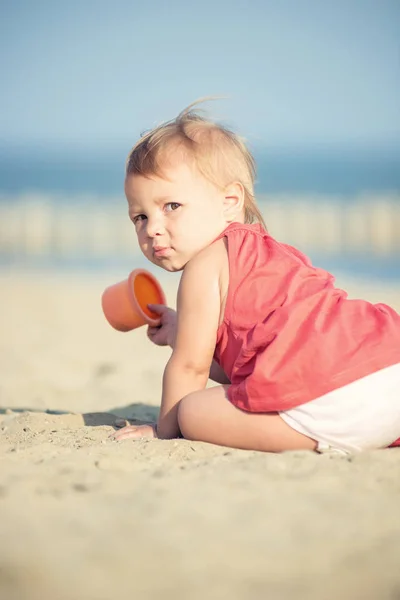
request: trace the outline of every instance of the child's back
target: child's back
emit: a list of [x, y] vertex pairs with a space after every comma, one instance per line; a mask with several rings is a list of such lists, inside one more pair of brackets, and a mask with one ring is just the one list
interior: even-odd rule
[[313, 267], [308, 259], [297, 250], [270, 237], [260, 225], [249, 225], [234, 223], [221, 235], [227, 238], [230, 278], [224, 321], [218, 332], [216, 357], [232, 383], [229, 390], [230, 400], [240, 408], [257, 412], [285, 410], [300, 405], [400, 361], [400, 316], [391, 308], [383, 304], [374, 305], [364, 300], [349, 300], [345, 292], [334, 287], [334, 278], [324, 270]]

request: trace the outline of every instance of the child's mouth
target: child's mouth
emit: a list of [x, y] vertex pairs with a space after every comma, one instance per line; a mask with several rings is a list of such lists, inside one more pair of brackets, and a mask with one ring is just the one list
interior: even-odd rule
[[154, 257], [161, 258], [168, 256], [171, 252], [171, 248], [169, 247], [154, 247], [153, 250]]

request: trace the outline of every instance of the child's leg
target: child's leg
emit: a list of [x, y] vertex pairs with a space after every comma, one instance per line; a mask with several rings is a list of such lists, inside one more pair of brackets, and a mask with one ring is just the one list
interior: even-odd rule
[[227, 399], [227, 390], [229, 386], [223, 385], [192, 393], [181, 400], [178, 411], [178, 417], [180, 430], [184, 438], [192, 440], [202, 441], [236, 448], [272, 452], [300, 449], [316, 450], [317, 446], [316, 441], [296, 431], [286, 424], [277, 413], [248, 413], [237, 408]]

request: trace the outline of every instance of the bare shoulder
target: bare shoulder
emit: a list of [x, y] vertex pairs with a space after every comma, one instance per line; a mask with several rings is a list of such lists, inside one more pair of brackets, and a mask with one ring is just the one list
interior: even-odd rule
[[181, 280], [178, 293], [178, 306], [182, 304], [180, 301], [183, 296], [192, 298], [192, 303], [195, 296], [199, 296], [210, 303], [210, 296], [218, 299], [219, 311], [219, 315], [218, 322], [220, 323], [223, 318], [229, 281], [229, 263], [227, 249], [225, 240], [223, 237], [204, 249], [195, 256], [190, 261], [185, 267]]
[[221, 271], [227, 261], [227, 254], [226, 245], [224, 239], [220, 239], [202, 250], [187, 263], [184, 270], [184, 275], [188, 276], [192, 276], [200, 271], [209, 273], [210, 275], [219, 277]]

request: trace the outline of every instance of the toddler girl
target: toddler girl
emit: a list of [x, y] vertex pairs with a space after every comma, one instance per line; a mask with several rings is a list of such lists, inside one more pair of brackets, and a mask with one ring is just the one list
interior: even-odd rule
[[[182, 271], [177, 300], [177, 311], [161, 306], [151, 306], [161, 317], [161, 327], [149, 329], [149, 337], [157, 345], [171, 345], [172, 353], [164, 372], [160, 414], [157, 424], [124, 427], [114, 435], [119, 440], [149, 436], [163, 438], [183, 437], [238, 448], [277, 452], [294, 449], [348, 452], [387, 447], [400, 442], [400, 315], [387, 305], [349, 299], [344, 291], [335, 287], [333, 275], [312, 265], [309, 259], [293, 247], [279, 242], [269, 235], [254, 199], [255, 164], [243, 141], [228, 129], [201, 116], [191, 105], [175, 119], [152, 130], [137, 142], [127, 160], [125, 186], [130, 218], [134, 225], [142, 252], [154, 264], [168, 271]], [[206, 389], [209, 376], [221, 385]]]

